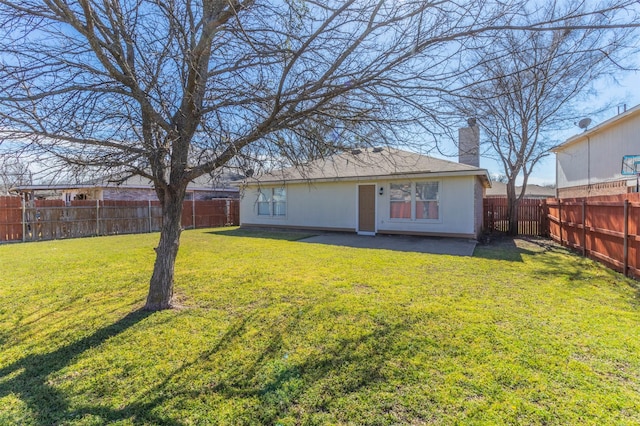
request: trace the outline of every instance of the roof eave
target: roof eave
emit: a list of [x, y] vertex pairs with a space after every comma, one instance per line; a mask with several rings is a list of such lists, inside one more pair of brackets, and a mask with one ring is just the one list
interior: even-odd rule
[[552, 152], [556, 153], [565, 149], [589, 137], [605, 130], [624, 120], [628, 119], [640, 113], [640, 104], [603, 122], [589, 130], [587, 130], [582, 133], [572, 136], [562, 143], [551, 149]]
[[316, 182], [322, 183], [335, 182], [355, 182], [377, 180], [399, 180], [409, 178], [426, 178], [445, 177], [468, 176], [478, 176], [482, 181], [485, 188], [491, 187], [491, 181], [487, 169], [476, 169], [474, 170], [465, 170], [434, 172], [409, 172], [394, 174], [366, 175], [360, 176], [336, 177], [315, 178], [277, 179], [271, 179], [261, 180], [258, 178], [238, 185], [245, 187], [252, 186], [280, 184], [278, 185], [289, 184], [309, 183]]

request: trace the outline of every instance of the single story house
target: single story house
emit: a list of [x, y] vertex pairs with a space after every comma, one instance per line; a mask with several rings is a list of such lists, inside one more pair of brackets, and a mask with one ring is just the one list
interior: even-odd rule
[[477, 238], [482, 231], [482, 214], [484, 190], [492, 185], [487, 170], [471, 165], [463, 164], [392, 148], [367, 148], [341, 153], [311, 162], [303, 166], [284, 169], [247, 180], [241, 192], [240, 211], [240, 227], [262, 227], [354, 232], [365, 235], [396, 234]]
[[560, 145], [552, 149], [556, 157], [556, 180], [557, 196], [561, 198], [587, 197], [594, 196], [625, 194], [629, 192], [635, 192], [638, 181], [636, 175], [623, 175], [622, 170], [622, 161], [624, 156], [640, 156], [640, 104], [609, 119], [596, 126], [570, 138]]

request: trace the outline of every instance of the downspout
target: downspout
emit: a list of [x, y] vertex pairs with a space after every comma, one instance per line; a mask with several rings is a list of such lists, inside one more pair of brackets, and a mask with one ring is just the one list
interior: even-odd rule
[[590, 173], [591, 160], [590, 149], [590, 137], [587, 135], [588, 156], [587, 173], [587, 196], [589, 196], [591, 192]]
[[555, 198], [559, 198], [558, 178], [559, 176], [558, 172], [559, 166], [558, 152], [556, 151], [555, 155], [556, 159], [555, 176]]
[[196, 229], [196, 220], [195, 201], [195, 191], [192, 191], [192, 229]]
[[21, 198], [22, 206], [22, 241], [25, 242], [26, 240], [26, 195], [22, 193], [22, 200]]

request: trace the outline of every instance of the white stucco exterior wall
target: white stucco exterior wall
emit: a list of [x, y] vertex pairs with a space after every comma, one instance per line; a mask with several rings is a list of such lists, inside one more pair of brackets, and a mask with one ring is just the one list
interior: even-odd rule
[[[240, 225], [282, 226], [303, 228], [334, 229], [355, 232], [356, 220], [356, 201], [357, 187], [355, 182], [334, 182], [317, 184], [307, 183], [286, 184], [287, 196], [286, 216], [258, 216], [257, 201], [259, 186], [250, 186], [245, 188], [241, 195], [240, 208]], [[276, 185], [262, 185], [260, 189], [268, 189], [282, 186]]]
[[[258, 186], [247, 186], [242, 193], [240, 204], [240, 226], [254, 226], [306, 228], [357, 232], [357, 193], [359, 184], [376, 184], [376, 233], [386, 233], [426, 234], [477, 237], [477, 223], [476, 176], [459, 176], [457, 177], [442, 177], [431, 179], [414, 179], [415, 182], [439, 181], [439, 218], [435, 220], [390, 219], [390, 182], [409, 182], [409, 178], [363, 181], [304, 183], [287, 184], [287, 204], [285, 216], [258, 216], [257, 202]], [[263, 190], [274, 186], [262, 185]], [[383, 195], [378, 194], [383, 187]]]

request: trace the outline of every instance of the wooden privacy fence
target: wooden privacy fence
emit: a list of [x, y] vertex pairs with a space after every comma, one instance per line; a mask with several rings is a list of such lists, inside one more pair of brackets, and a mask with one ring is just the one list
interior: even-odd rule
[[[548, 236], [548, 231], [547, 217], [545, 200], [535, 199], [522, 199], [519, 204], [518, 211], [518, 234], [530, 236]], [[507, 215], [508, 207], [506, 196], [499, 198], [484, 198], [484, 228], [486, 232], [507, 232], [509, 227]]]
[[18, 241], [22, 240], [22, 208], [21, 199], [18, 197], [0, 197], [0, 242], [11, 241]]
[[584, 255], [599, 261], [614, 269], [640, 279], [640, 194], [635, 193], [616, 196], [586, 198], [578, 199], [560, 199], [547, 201], [550, 237], [563, 245], [578, 250]]
[[182, 224], [184, 228], [201, 228], [208, 227], [231, 226], [239, 225], [239, 200], [235, 199], [212, 199], [214, 200], [192, 201], [186, 201], [183, 207]]
[[[68, 206], [61, 200], [40, 200], [24, 205], [19, 197], [0, 197], [0, 242], [17, 241], [31, 241], [72, 238], [102, 235], [141, 233], [159, 231], [162, 221], [160, 204], [156, 201], [102, 201], [92, 200], [74, 201]], [[234, 199], [217, 199], [204, 201], [185, 201], [183, 207], [182, 224], [183, 228], [195, 228], [237, 225], [239, 221], [239, 201]]]

